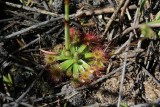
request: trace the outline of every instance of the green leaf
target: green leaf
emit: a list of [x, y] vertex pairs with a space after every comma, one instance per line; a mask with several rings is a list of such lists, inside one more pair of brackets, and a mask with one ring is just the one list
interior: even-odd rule
[[13, 82], [10, 74], [9, 74], [5, 76], [3, 76], [3, 80], [6, 84], [7, 83], [8, 86], [12, 86], [13, 84]]
[[70, 46], [71, 55], [72, 54], [76, 53], [74, 52], [76, 51], [74, 46]]
[[73, 77], [74, 79], [78, 79], [79, 75], [78, 64], [76, 62], [73, 66]]
[[66, 60], [71, 58], [72, 57], [67, 57], [63, 55], [59, 55], [61, 56], [57, 56], [56, 59], [59, 60]]
[[155, 20], [147, 23], [148, 24], [159, 24], [160, 22], [160, 18], [159, 20]]
[[67, 60], [61, 63], [60, 65], [63, 71], [64, 70], [65, 71], [66, 70], [72, 65], [74, 61], [72, 60], [74, 59], [71, 59]]
[[93, 53], [85, 53], [84, 56], [86, 58], [92, 58], [93, 57]]
[[86, 62], [81, 59], [79, 61], [81, 62], [83, 67], [86, 69], [88, 69], [90, 67]]
[[126, 103], [120, 103], [120, 107], [128, 107]]
[[83, 44], [79, 47], [78, 52], [79, 53], [81, 53], [86, 49], [87, 45]]
[[143, 24], [140, 29], [141, 29], [141, 34], [143, 34], [145, 38], [154, 39], [156, 38], [156, 34], [155, 33], [150, 27], [145, 24]]
[[83, 73], [81, 74], [85, 73], [85, 70], [83, 66], [81, 65], [79, 65], [78, 68], [80, 73]]

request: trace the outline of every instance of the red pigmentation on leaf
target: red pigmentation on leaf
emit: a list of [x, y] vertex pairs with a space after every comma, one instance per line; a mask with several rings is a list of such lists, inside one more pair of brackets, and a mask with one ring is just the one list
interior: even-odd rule
[[93, 49], [93, 55], [96, 60], [106, 60], [106, 54], [102, 48], [98, 47], [97, 47]]
[[79, 31], [79, 29], [78, 31], [75, 27], [71, 27], [70, 30], [70, 35], [71, 41], [72, 43], [76, 43], [80, 42], [80, 35], [81, 35]]
[[87, 33], [84, 35], [83, 42], [84, 43], [88, 45], [92, 43], [98, 43], [100, 40], [101, 39], [94, 34], [92, 33]]
[[108, 56], [103, 49], [99, 47], [95, 47], [92, 51], [93, 56], [93, 60], [89, 63], [93, 65], [91, 66], [95, 66], [98, 70], [103, 70], [105, 66], [106, 66], [108, 61], [108, 57], [106, 56]]
[[54, 83], [57, 83], [62, 80], [63, 73], [61, 68], [59, 64], [55, 63], [52, 63], [52, 65], [51, 63], [47, 69], [48, 69], [48, 76], [50, 81]]

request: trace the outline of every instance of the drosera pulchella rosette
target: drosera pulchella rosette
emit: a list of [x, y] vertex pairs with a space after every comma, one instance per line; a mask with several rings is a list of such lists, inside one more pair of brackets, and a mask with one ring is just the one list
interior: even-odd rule
[[[74, 83], [74, 86], [80, 86], [88, 84], [100, 77], [101, 77], [101, 71], [106, 67], [107, 63], [108, 60], [107, 55], [102, 48], [102, 46], [100, 46], [101, 42], [99, 38], [95, 35], [91, 33], [89, 34], [82, 33], [77, 29], [75, 27], [71, 27], [69, 31], [70, 31], [70, 38], [71, 42], [69, 46], [69, 50], [68, 50], [70, 53], [69, 57], [68, 54], [66, 57], [65, 52], [66, 50], [64, 45], [63, 43], [61, 44], [56, 45], [53, 49], [49, 51], [41, 50], [44, 54], [44, 62], [49, 65], [48, 68], [48, 70], [54, 74], [51, 74], [56, 76], [52, 76], [57, 80], [55, 81], [59, 80], [58, 77], [60, 78], [63, 76], [70, 77], [71, 80], [72, 78], [72, 83]], [[95, 44], [99, 44], [95, 46]]]
[[[44, 54], [45, 56], [44, 61], [48, 66], [49, 71], [53, 71], [53, 75], [56, 75], [56, 77], [61, 76], [61, 74], [64, 74], [72, 79], [74, 86], [79, 86], [88, 84], [93, 81], [99, 77], [98, 72], [100, 72], [104, 67], [105, 69], [106, 61], [107, 61], [104, 56], [106, 55], [102, 50], [104, 49], [95, 48], [95, 46], [103, 47], [101, 46], [100, 45], [101, 41], [100, 40], [94, 33], [82, 33], [77, 29], [74, 27], [69, 28], [69, 0], [64, 0], [65, 8], [65, 17], [64, 26], [65, 30], [64, 35], [65, 33], [64, 39], [66, 40], [60, 45], [63, 47], [56, 49], [58, 46], [56, 45], [53, 49], [52, 51], [48, 52], [44, 50], [40, 50], [45, 53]], [[58, 71], [59, 73], [56, 72]]]

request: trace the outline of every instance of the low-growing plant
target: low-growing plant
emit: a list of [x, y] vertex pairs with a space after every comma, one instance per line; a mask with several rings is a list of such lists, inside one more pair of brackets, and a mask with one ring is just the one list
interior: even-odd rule
[[44, 53], [45, 57], [44, 59], [45, 63], [49, 65], [48, 69], [52, 74], [55, 79], [59, 79], [64, 74], [69, 77], [71, 77], [74, 83], [80, 84], [80, 85], [89, 83], [94, 80], [100, 76], [100, 71], [104, 69], [106, 65], [107, 61], [107, 56], [103, 49], [102, 48], [101, 41], [100, 37], [99, 37], [92, 33], [82, 33], [75, 27], [73, 27], [69, 28], [69, 0], [65, 0], [65, 43], [59, 44], [49, 51], [41, 50]]

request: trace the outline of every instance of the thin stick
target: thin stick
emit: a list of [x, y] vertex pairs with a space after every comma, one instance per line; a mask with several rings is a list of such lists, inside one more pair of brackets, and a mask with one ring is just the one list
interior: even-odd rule
[[4, 37], [4, 40], [14, 38], [12, 37], [16, 37], [20, 35], [21, 34], [25, 33], [29, 31], [37, 28], [41, 26], [43, 26], [49, 23], [59, 20], [65, 18], [62, 16], [57, 18], [56, 18], [42, 22], [29, 27], [21, 30], [13, 33]]
[[35, 8], [32, 8], [27, 6], [16, 4], [9, 2], [5, 2], [6, 5], [18, 8], [21, 8], [29, 11], [36, 12], [43, 14], [54, 16], [60, 16], [60, 15], [55, 13], [44, 10], [39, 9]]
[[15, 17], [12, 18], [2, 19], [1, 18], [0, 23], [10, 21], [15, 19], [19, 19]]
[[122, 75], [121, 80], [120, 87], [118, 100], [117, 107], [120, 107], [121, 98], [123, 89], [123, 84], [125, 75], [126, 67], [127, 59], [129, 48], [130, 43], [133, 36], [133, 34], [131, 34], [128, 40], [128, 45], [127, 43], [128, 47], [126, 47], [125, 56], [124, 62], [123, 65]]
[[112, 15], [106, 26], [105, 30], [102, 35], [103, 39], [105, 35], [109, 28], [116, 16], [118, 12], [122, 6], [124, 4], [125, 0], [121, 0], [121, 1], [118, 7]]
[[[112, 7], [104, 7], [106, 8], [92, 10], [88, 10], [77, 12], [77, 14], [73, 14], [70, 16], [74, 16], [74, 15], [78, 17], [82, 15], [82, 14], [86, 14], [84, 15], [89, 16], [94, 14], [98, 15], [99, 14], [109, 13], [112, 13], [116, 10]], [[23, 8], [22, 9], [30, 11], [39, 13], [48, 15], [53, 16], [62, 16], [62, 15], [51, 12], [48, 11], [35, 8], [33, 8], [26, 6], [21, 5], [12, 3], [10, 2], [5, 2], [4, 4], [9, 5], [7, 6], [11, 6], [17, 8], [21, 8], [19, 9]], [[135, 5], [130, 5], [128, 8], [131, 10], [133, 10], [137, 8], [137, 6]]]
[[[124, 31], [122, 32], [122, 36], [126, 34], [135, 29], [137, 29], [141, 27], [142, 25], [143, 24], [138, 24], [140, 25], [132, 26], [128, 28]], [[158, 27], [160, 27], [160, 23], [150, 24], [152, 23], [146, 23], [147, 25], [148, 26], [153, 28]]]
[[[95, 15], [105, 14], [110, 13], [114, 13], [115, 12], [115, 8], [113, 7], [104, 7], [104, 8], [92, 10], [87, 10], [77, 11], [76, 15], [74, 16], [78, 17], [85, 16], [90, 16], [94, 14]], [[134, 10], [137, 9], [137, 6], [135, 5], [131, 5], [127, 8], [130, 10]]]
[[127, 0], [122, 8], [121, 15], [121, 20], [122, 18], [123, 17], [125, 12], [126, 12], [127, 7], [130, 2], [130, 0]]
[[114, 55], [118, 54], [128, 45], [129, 41], [129, 38], [121, 47], [116, 50], [115, 49]]
[[[14, 101], [14, 99], [12, 97], [8, 96], [7, 95], [0, 92], [0, 98], [10, 100], [8, 101]], [[20, 104], [27, 107], [34, 107], [32, 105], [22, 102]], [[6, 105], [5, 103], [4, 105]], [[9, 103], [8, 105], [10, 105]], [[13, 102], [13, 103], [14, 103], [15, 102]]]
[[38, 49], [41, 51], [46, 54], [53, 55], [57, 55], [57, 53], [48, 51], [42, 50], [44, 49]]
[[157, 85], [160, 86], [160, 82], [158, 82], [158, 80], [154, 78], [155, 77], [151, 75], [148, 70], [145, 69], [147, 68], [142, 67], [142, 70], [145, 71], [148, 76], [150, 76]]
[[35, 43], [39, 40], [40, 40], [40, 38], [36, 38], [36, 39], [32, 41], [24, 46], [13, 52], [12, 54], [14, 54], [22, 50], [23, 50], [28, 47]]

